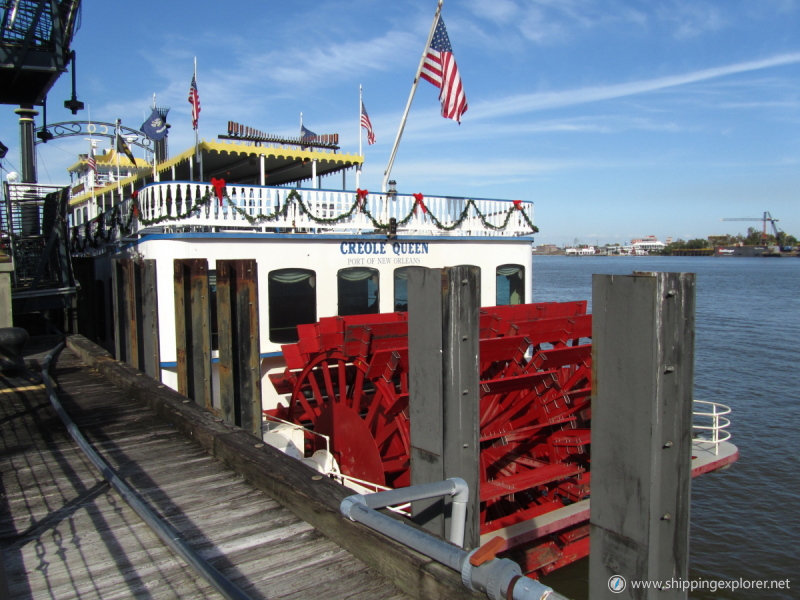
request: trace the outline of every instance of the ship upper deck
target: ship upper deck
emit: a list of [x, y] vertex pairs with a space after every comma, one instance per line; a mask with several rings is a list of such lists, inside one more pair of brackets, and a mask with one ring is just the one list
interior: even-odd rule
[[[273, 145], [257, 146], [238, 143], [202, 142], [197, 148], [188, 150], [147, 173], [142, 173], [107, 186], [78, 194], [71, 199], [69, 219], [79, 248], [133, 237], [152, 232], [207, 232], [240, 231], [263, 233], [365, 234], [408, 235], [487, 237], [531, 237], [537, 230], [533, 218], [533, 202], [520, 200], [504, 200], [398, 193], [392, 189], [384, 193], [358, 189], [354, 190], [320, 189], [319, 184], [323, 177], [359, 166], [363, 159], [359, 156], [339, 153], [331, 149], [295, 148]], [[309, 178], [311, 186], [301, 187]]]

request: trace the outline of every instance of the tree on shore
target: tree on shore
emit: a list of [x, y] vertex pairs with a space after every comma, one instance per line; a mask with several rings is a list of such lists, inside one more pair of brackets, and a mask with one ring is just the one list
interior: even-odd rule
[[749, 227], [746, 235], [736, 234], [729, 234], [710, 236], [706, 239], [697, 238], [686, 241], [679, 239], [666, 246], [663, 254], [670, 254], [676, 251], [687, 250], [696, 250], [712, 248], [723, 246], [758, 246], [762, 245], [786, 247], [794, 247], [798, 245], [797, 237], [779, 231], [777, 236], [768, 233], [765, 239], [761, 230], [754, 227]]

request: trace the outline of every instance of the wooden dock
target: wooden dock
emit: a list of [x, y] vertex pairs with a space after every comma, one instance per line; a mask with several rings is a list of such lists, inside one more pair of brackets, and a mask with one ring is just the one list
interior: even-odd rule
[[[339, 501], [350, 492], [266, 446], [243, 431], [227, 426], [155, 381], [108, 357], [78, 335], [58, 357], [53, 373], [61, 402], [94, 448], [156, 513], [168, 522], [194, 550], [252, 598], [424, 598], [474, 597], [458, 584], [459, 575], [336, 514]], [[218, 598], [222, 596], [160, 541], [98, 473], [70, 437], [50, 405], [44, 386], [34, 376], [0, 375], [0, 598]]]

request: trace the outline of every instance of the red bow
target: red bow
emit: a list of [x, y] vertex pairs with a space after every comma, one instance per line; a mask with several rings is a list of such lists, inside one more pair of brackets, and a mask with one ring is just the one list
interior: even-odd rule
[[417, 204], [421, 207], [423, 214], [427, 214], [427, 209], [423, 201], [424, 196], [420, 193], [415, 193], [413, 195], [415, 199], [415, 209]]
[[226, 184], [225, 180], [221, 178], [219, 179], [211, 177], [211, 184], [219, 201], [219, 205], [222, 206], [222, 201]]
[[131, 192], [131, 196], [135, 201], [138, 197], [138, 190], [135, 190]]
[[513, 200], [513, 204], [516, 209], [521, 210], [522, 210], [522, 201], [520, 200]]
[[363, 206], [364, 202], [365, 201], [368, 194], [368, 190], [364, 189], [357, 188], [357, 200], [359, 207]]

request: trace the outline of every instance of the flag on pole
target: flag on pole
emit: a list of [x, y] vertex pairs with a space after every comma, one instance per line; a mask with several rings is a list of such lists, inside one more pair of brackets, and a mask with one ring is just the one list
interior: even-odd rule
[[120, 125], [119, 119], [116, 124], [115, 136], [116, 138], [116, 148], [117, 152], [121, 152], [129, 159], [133, 166], [136, 166], [136, 162], [134, 157], [129, 147], [123, 138], [121, 134]]
[[192, 107], [191, 111], [193, 128], [196, 130], [198, 126], [198, 120], [201, 109], [199, 95], [195, 75], [193, 75], [188, 94], [188, 101]]
[[95, 157], [93, 151], [93, 149], [90, 149], [90, 153], [88, 156], [87, 160], [87, 164], [90, 170], [91, 171], [96, 174], [97, 172], [97, 166]]
[[441, 113], [444, 118], [455, 120], [460, 123], [461, 117], [468, 107], [457, 66], [444, 22], [440, 16], [431, 43], [427, 50], [420, 76], [440, 89], [439, 97], [442, 108]]
[[317, 139], [317, 134], [306, 128], [305, 126], [301, 125], [301, 132], [300, 130], [301, 135], [300, 136], [302, 141], [313, 141]]
[[168, 109], [154, 107], [150, 116], [145, 121], [139, 129], [150, 139], [154, 141], [159, 141], [168, 135], [168, 126], [165, 119]]
[[362, 127], [366, 129], [367, 135], [368, 144], [370, 145], [375, 144], [376, 140], [372, 125], [362, 100], [361, 105], [361, 109], [360, 122]]

